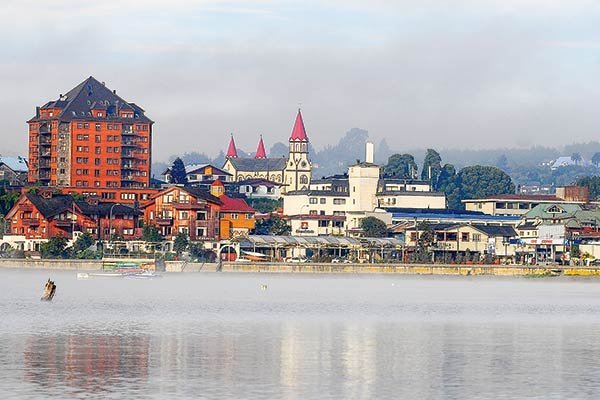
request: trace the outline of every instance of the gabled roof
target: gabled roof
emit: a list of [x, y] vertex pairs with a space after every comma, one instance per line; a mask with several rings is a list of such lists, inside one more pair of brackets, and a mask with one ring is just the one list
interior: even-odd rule
[[45, 198], [38, 194], [34, 193], [26, 193], [25, 195], [36, 208], [44, 218], [48, 219], [58, 214], [68, 211], [72, 211], [75, 205], [75, 212], [79, 212], [87, 216], [98, 215], [105, 216], [109, 216], [112, 207], [112, 216], [123, 215], [140, 215], [141, 212], [129, 206], [107, 202], [100, 202], [96, 204], [91, 204], [84, 200], [73, 200], [72, 195], [60, 194], [54, 194], [49, 198]]
[[[128, 103], [111, 90], [91, 76], [55, 101], [48, 102], [41, 108], [60, 108], [62, 111], [58, 118], [62, 121], [70, 121], [74, 119], [84, 119], [94, 118], [91, 114], [92, 109], [106, 108], [108, 118], [119, 119], [118, 113], [122, 108], [134, 111], [134, 118], [122, 118], [124, 121], [152, 123], [150, 119], [144, 115], [144, 110], [133, 103]], [[29, 120], [33, 121], [37, 119], [37, 116]]]
[[250, 158], [233, 158], [229, 159], [234, 168], [239, 172], [273, 171], [273, 172], [282, 171], [285, 169], [287, 161], [285, 158], [281, 157], [282, 158], [266, 158], [262, 159]]
[[245, 200], [241, 198], [233, 198], [226, 195], [222, 195], [219, 199], [221, 202], [221, 207], [220, 211], [233, 212], [254, 213], [256, 210], [247, 204]]
[[262, 135], [260, 135], [260, 137], [257, 149], [255, 156], [256, 159], [266, 159], [267, 157], [263, 141]]
[[28, 172], [28, 162], [26, 158], [18, 156], [19, 157], [8, 157], [0, 156], [0, 164], [4, 164], [14, 172]]
[[[525, 219], [526, 218], [557, 219], [568, 218], [573, 216], [575, 212], [582, 210], [581, 206], [577, 204], [561, 203], [557, 204], [551, 203], [546, 203], [544, 204], [540, 204], [535, 207], [523, 215]], [[555, 210], [559, 210], [559, 212], [551, 212]]]
[[226, 155], [227, 158], [236, 158], [238, 157], [237, 152], [237, 150], [234, 139], [233, 134], [231, 134], [231, 136], [228, 148]]
[[308, 139], [303, 121], [303, 120], [300, 108], [298, 111], [289, 141], [308, 141]]

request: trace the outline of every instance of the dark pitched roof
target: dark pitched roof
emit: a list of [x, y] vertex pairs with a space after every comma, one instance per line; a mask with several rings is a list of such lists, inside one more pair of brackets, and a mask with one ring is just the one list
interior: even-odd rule
[[29, 200], [38, 210], [44, 218], [48, 218], [52, 216], [68, 210], [72, 210], [72, 197], [69, 195], [56, 194], [49, 198], [44, 198], [38, 194], [32, 193], [27, 193], [26, 196]]
[[513, 237], [517, 236], [517, 232], [515, 230], [512, 226], [484, 225], [486, 224], [473, 224], [472, 227], [490, 236], [496, 236]]
[[[59, 119], [62, 121], [70, 121], [74, 119], [88, 119], [93, 118], [90, 111], [94, 108], [106, 108], [109, 119], [120, 119], [132, 122], [138, 122], [153, 123], [150, 119], [144, 115], [144, 110], [133, 103], [128, 103], [108, 88], [102, 83], [91, 76], [57, 100], [46, 103], [42, 108], [58, 107], [62, 109]], [[134, 118], [118, 118], [118, 112], [121, 109], [133, 110], [134, 114]], [[37, 116], [30, 120], [36, 120]]]
[[215, 196], [210, 193], [210, 191], [193, 186], [184, 186], [182, 189], [186, 191], [190, 194], [198, 198], [206, 200], [207, 202], [211, 202], [217, 204], [221, 204], [221, 202], [218, 197]]
[[247, 158], [230, 158], [229, 160], [238, 172], [246, 171], [250, 172], [263, 171], [282, 171], [285, 169], [287, 161], [285, 158], [282, 157], [278, 158], [267, 158], [263, 159]]
[[91, 204], [84, 200], [78, 200], [74, 201], [70, 195], [60, 194], [54, 194], [49, 198], [45, 198], [38, 194], [32, 193], [27, 193], [26, 196], [39, 211], [44, 218], [49, 218], [63, 212], [72, 210], [74, 202], [76, 207], [85, 215], [90, 216], [94, 215], [109, 216], [111, 207], [113, 216], [122, 215], [140, 215], [141, 211], [129, 206], [114, 203], [104, 202], [100, 202], [96, 204]]

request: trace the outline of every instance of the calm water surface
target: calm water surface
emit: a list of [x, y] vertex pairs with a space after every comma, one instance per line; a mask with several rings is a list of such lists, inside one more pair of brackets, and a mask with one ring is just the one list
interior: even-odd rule
[[[489, 278], [454, 278], [379, 276], [174, 274], [150, 281], [101, 278], [77, 282], [75, 272], [0, 270], [0, 398], [97, 398], [326, 399], [600, 399], [600, 280]], [[57, 295], [52, 303], [39, 302], [44, 282], [50, 276], [58, 283]]]

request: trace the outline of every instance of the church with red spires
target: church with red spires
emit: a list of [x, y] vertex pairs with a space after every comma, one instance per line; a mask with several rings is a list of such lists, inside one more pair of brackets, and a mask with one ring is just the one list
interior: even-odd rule
[[256, 153], [253, 158], [246, 158], [238, 157], [235, 141], [232, 134], [226, 155], [226, 159], [223, 169], [231, 174], [235, 182], [251, 179], [264, 179], [282, 185], [282, 192], [286, 192], [307, 189], [311, 181], [312, 167], [308, 154], [308, 138], [300, 110], [299, 109], [289, 140], [289, 153], [287, 157], [269, 158], [266, 153], [262, 135], [260, 137]]

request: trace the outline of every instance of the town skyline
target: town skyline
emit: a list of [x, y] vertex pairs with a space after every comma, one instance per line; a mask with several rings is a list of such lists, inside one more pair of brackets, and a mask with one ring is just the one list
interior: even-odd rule
[[[22, 3], [3, 4], [1, 31], [8, 37], [19, 37], [0, 44], [6, 60], [0, 65], [4, 94], [0, 114], [6, 122], [1, 154], [25, 152], [26, 123], [41, 100], [57, 99], [60, 92], [91, 75], [117, 89], [126, 98], [135, 97], [155, 121], [155, 161], [193, 148], [213, 155], [224, 149], [229, 133], [235, 133], [240, 147], [252, 151], [261, 133], [267, 145], [286, 140], [296, 108], [303, 107], [308, 133], [315, 149], [334, 144], [349, 128], [367, 129], [373, 142], [386, 138], [392, 148], [435, 147], [439, 149], [511, 147], [586, 142], [596, 138], [600, 119], [593, 108], [600, 96], [595, 72], [599, 6], [584, 0], [564, 5], [530, 0], [517, 4], [491, 1], [483, 5], [459, 2], [452, 9], [429, 2], [377, 2], [367, 7], [358, 3], [305, 4], [257, 2], [176, 2], [167, 6], [157, 2], [144, 2], [147, 13], [132, 13], [137, 4], [117, 6], [123, 13], [111, 14], [116, 3], [72, 7], [65, 3], [34, 8]], [[31, 24], [26, 28], [17, 23], [25, 13]], [[105, 21], [101, 28], [93, 28], [96, 17]], [[134, 27], [123, 37], [122, 26]], [[49, 26], [42, 24], [48, 17], [56, 22]], [[40, 56], [45, 60], [40, 74]]]

